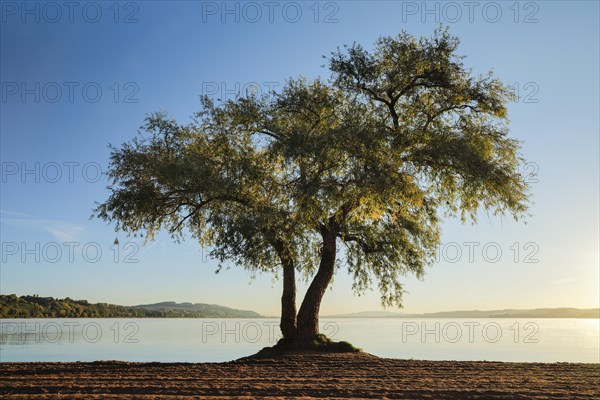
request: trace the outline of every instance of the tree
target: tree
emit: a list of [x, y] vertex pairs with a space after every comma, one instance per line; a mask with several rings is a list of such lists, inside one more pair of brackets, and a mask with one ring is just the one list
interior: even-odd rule
[[[218, 104], [203, 97], [202, 107], [189, 124], [182, 126], [162, 113], [151, 114], [137, 137], [118, 148], [112, 147], [109, 172], [111, 196], [94, 211], [99, 218], [116, 223], [116, 228], [134, 234], [141, 232], [151, 239], [161, 228], [167, 228], [175, 240], [181, 240], [186, 230], [203, 245], [212, 246], [211, 255], [222, 263], [229, 261], [254, 271], [283, 272], [281, 329], [284, 337], [298, 344], [313, 340], [318, 334], [318, 318], [321, 301], [337, 267], [345, 265], [354, 279], [354, 288], [359, 294], [376, 283], [384, 305], [401, 305], [403, 290], [400, 277], [410, 272], [421, 278], [427, 265], [431, 264], [440, 238], [440, 219], [455, 215], [475, 223], [480, 210], [521, 219], [528, 209], [528, 187], [517, 166], [524, 161], [519, 154], [519, 141], [508, 136], [506, 104], [513, 99], [510, 89], [491, 75], [473, 76], [456, 52], [459, 40], [440, 27], [430, 38], [416, 39], [407, 33], [378, 39], [372, 53], [357, 44], [334, 51], [329, 59], [330, 81], [293, 79], [270, 98], [250, 94]], [[312, 280], [297, 313], [295, 302], [295, 271]]]

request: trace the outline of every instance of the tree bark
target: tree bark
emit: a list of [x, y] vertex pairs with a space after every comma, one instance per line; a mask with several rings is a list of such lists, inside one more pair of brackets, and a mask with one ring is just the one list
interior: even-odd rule
[[297, 318], [298, 342], [308, 342], [314, 339], [318, 335], [319, 331], [318, 325], [320, 305], [324, 294], [333, 276], [334, 272], [336, 257], [336, 241], [337, 233], [335, 230], [335, 225], [333, 222], [326, 226], [322, 227], [321, 232], [323, 242], [321, 252], [321, 258], [319, 268], [308, 289], [301, 306]]
[[297, 332], [296, 307], [296, 295], [295, 272], [295, 268], [293, 260], [286, 249], [282, 241], [275, 242], [275, 247], [282, 263], [283, 271], [283, 288], [281, 300], [281, 313], [280, 328], [284, 339], [288, 339], [292, 340], [296, 338]]

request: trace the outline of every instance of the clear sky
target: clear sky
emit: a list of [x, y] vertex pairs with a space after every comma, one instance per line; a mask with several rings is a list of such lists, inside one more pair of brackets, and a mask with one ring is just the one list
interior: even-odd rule
[[[148, 112], [164, 109], [184, 123], [198, 107], [201, 93], [218, 98], [233, 98], [235, 90], [254, 84], [261, 90], [278, 89], [289, 76], [327, 77], [322, 56], [341, 45], [355, 41], [369, 48], [379, 35], [395, 35], [403, 29], [417, 36], [431, 34], [438, 22], [444, 23], [462, 40], [458, 52], [467, 56], [465, 62], [476, 74], [492, 68], [498, 77], [519, 89], [520, 100], [509, 107], [512, 135], [523, 141], [524, 173], [537, 171], [533, 189], [532, 216], [527, 224], [484, 216], [477, 227], [446, 221], [439, 261], [429, 270], [423, 282], [406, 276], [405, 312], [423, 312], [444, 310], [552, 307], [599, 307], [599, 3], [565, 1], [533, 2], [408, 2], [404, 1], [258, 2], [143, 1], [115, 2], [20, 2], [1, 1], [1, 152], [2, 169], [1, 212], [2, 258], [0, 292], [77, 298], [128, 305], [169, 300], [213, 303], [278, 315], [281, 283], [266, 273], [251, 280], [248, 272], [233, 267], [215, 275], [216, 262], [204, 257], [196, 242], [173, 244], [165, 234], [148, 244], [120, 235], [118, 248], [113, 247], [114, 228], [89, 217], [96, 201], [105, 200], [107, 179], [99, 173], [108, 166], [108, 143], [119, 144], [132, 138]], [[351, 292], [351, 279], [341, 267], [321, 307], [324, 314], [381, 309], [376, 290], [358, 298]], [[306, 287], [300, 284], [300, 300]]]

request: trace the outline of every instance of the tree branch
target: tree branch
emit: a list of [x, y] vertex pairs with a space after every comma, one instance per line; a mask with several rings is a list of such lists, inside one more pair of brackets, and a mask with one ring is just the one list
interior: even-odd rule
[[261, 133], [273, 138], [280, 141], [282, 140], [282, 137], [277, 134], [274, 133], [267, 130], [259, 130], [254, 133]]
[[[170, 230], [171, 235], [172, 234], [178, 230], [183, 224], [185, 221], [195, 214], [203, 207], [213, 201], [215, 199], [209, 199], [195, 206], [193, 211], [191, 212], [180, 221], [179, 221], [175, 227]], [[180, 207], [179, 205], [178, 208]]]

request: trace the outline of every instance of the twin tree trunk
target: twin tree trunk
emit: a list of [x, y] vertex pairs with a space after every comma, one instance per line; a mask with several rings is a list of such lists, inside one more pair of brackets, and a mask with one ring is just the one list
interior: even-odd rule
[[323, 241], [320, 264], [318, 270], [307, 291], [299, 311], [296, 316], [295, 295], [295, 266], [289, 257], [282, 257], [283, 271], [283, 281], [282, 310], [280, 326], [284, 339], [300, 344], [312, 341], [319, 333], [318, 320], [321, 301], [334, 273], [336, 257], [336, 233], [329, 227], [324, 227], [321, 232]]

